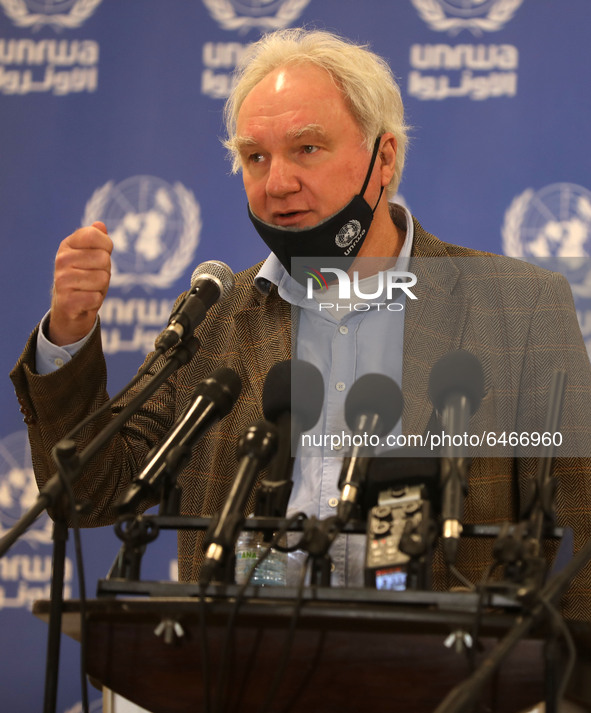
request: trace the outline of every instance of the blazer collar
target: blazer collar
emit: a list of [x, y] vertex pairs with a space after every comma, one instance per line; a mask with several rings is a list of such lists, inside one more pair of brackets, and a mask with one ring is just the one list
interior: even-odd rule
[[249, 298], [243, 301], [242, 308], [237, 311], [234, 317], [236, 336], [235, 346], [240, 355], [240, 362], [251, 365], [250, 369], [254, 376], [251, 380], [255, 401], [262, 403], [263, 386], [269, 370], [277, 363], [291, 358], [292, 330], [297, 328], [297, 322], [292, 319], [295, 309], [288, 303], [279, 297], [276, 286], [272, 285], [268, 294], [262, 294], [251, 279]]

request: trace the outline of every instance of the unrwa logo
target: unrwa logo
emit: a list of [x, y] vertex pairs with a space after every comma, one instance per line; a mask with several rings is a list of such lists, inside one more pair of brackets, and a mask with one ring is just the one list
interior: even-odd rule
[[508, 256], [524, 258], [533, 263], [561, 273], [568, 279], [573, 295], [579, 323], [589, 354], [591, 354], [591, 192], [582, 186], [570, 183], [555, 183], [547, 186], [537, 191], [530, 187], [514, 198], [506, 212], [502, 229], [503, 250]]
[[193, 260], [199, 241], [202, 224], [199, 204], [193, 193], [179, 182], [172, 185], [155, 176], [133, 176], [117, 184], [112, 180], [96, 190], [86, 205], [83, 224], [88, 225], [97, 220], [104, 221], [113, 242], [111, 286], [130, 288], [137, 285], [147, 288], [168, 288], [184, 273]]
[[583, 259], [591, 256], [591, 191], [581, 186], [570, 183], [555, 183], [547, 186], [537, 191], [532, 188], [527, 189], [514, 198], [506, 212], [502, 232], [504, 254], [515, 257], [534, 258], [572, 258]]
[[513, 16], [524, 0], [411, 0], [421, 17], [431, 29], [438, 31], [445, 31], [456, 34], [465, 28], [475, 34], [480, 34], [484, 31], [499, 31]]
[[[26, 430], [22, 430], [0, 439], [0, 537], [4, 536], [37, 501], [39, 493], [34, 477], [29, 444]], [[34, 547], [38, 545], [50, 545], [52, 528], [50, 518], [44, 513], [20, 538]]]
[[0, 4], [3, 8], [5, 13], [13, 22], [16, 26], [37, 29], [45, 25], [49, 25], [55, 28], [66, 28], [70, 29], [78, 27], [93, 13], [102, 0], [0, 0]]
[[285, 28], [299, 18], [305, 7], [309, 4], [310, 0], [203, 0], [204, 4], [209, 11], [213, 19], [219, 24], [222, 29], [234, 31], [239, 30], [245, 32], [253, 28], [258, 28], [265, 31], [270, 31]]

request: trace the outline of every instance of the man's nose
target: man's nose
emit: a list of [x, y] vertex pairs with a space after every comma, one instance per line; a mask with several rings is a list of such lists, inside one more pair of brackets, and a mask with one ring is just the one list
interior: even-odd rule
[[301, 189], [301, 184], [297, 174], [296, 167], [290, 161], [280, 157], [275, 157], [271, 160], [267, 179], [266, 191], [268, 195], [272, 197], [283, 197], [288, 194], [296, 192]]

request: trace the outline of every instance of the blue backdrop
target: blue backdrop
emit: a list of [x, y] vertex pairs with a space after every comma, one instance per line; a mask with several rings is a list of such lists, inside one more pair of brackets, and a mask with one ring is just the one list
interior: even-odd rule
[[[237, 271], [263, 258], [267, 251], [248, 221], [240, 177], [232, 175], [220, 142], [222, 109], [232, 69], [245, 46], [267, 30], [303, 24], [336, 31], [370, 46], [389, 60], [399, 80], [413, 133], [400, 195], [426, 229], [451, 242], [511, 255], [588, 254], [591, 224], [590, 132], [591, 2], [584, 0], [204, 0], [0, 0], [0, 238], [3, 247], [0, 282], [3, 332], [0, 428], [0, 533], [6, 531], [36, 498], [24, 425], [7, 376], [28, 335], [48, 307], [54, 256], [60, 241], [80, 225], [103, 218], [115, 240], [113, 284], [102, 315], [112, 391], [129, 380], [167, 318], [173, 298], [188, 285], [193, 267], [208, 259], [221, 259]], [[42, 706], [46, 627], [30, 615], [30, 602], [47, 596], [51, 551], [48, 520], [42, 518], [0, 562], [0, 684], [3, 711], [28, 713]], [[108, 528], [82, 533], [89, 594], [109, 567], [119, 544]], [[80, 710], [76, 644], [64, 641], [58, 710], [70, 713]], [[164, 578], [175, 575], [175, 544], [173, 535], [152, 548], [145, 575]], [[591, 312], [586, 306], [587, 282], [581, 277], [579, 313], [585, 338], [591, 336]], [[77, 594], [72, 564], [67, 571], [67, 593]]]

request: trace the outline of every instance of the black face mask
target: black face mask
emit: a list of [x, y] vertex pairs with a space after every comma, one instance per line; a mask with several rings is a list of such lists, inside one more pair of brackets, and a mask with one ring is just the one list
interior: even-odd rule
[[292, 273], [291, 258], [314, 258], [314, 267], [330, 266], [330, 261], [335, 258], [350, 258], [352, 262], [362, 245], [373, 220], [373, 216], [383, 192], [382, 187], [376, 206], [372, 209], [363, 197], [370, 179], [378, 152], [381, 137], [378, 137], [375, 143], [368, 171], [360, 193], [354, 196], [349, 203], [336, 213], [313, 227], [298, 229], [288, 229], [264, 222], [255, 215], [248, 205], [248, 214], [257, 231], [263, 240], [291, 275], [303, 284], [308, 275], [297, 276]]

